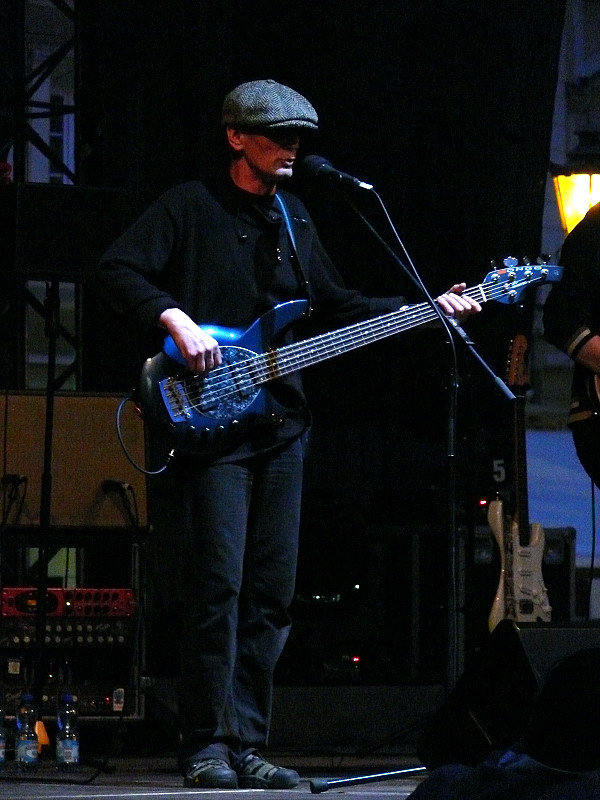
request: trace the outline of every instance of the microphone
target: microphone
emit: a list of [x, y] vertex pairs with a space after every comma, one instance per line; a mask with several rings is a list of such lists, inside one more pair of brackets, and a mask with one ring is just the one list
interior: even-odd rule
[[373, 190], [373, 185], [360, 180], [348, 174], [334, 168], [328, 160], [318, 155], [309, 155], [302, 159], [301, 164], [302, 169], [316, 178], [329, 180], [339, 187], [344, 187], [348, 186], [356, 189]]

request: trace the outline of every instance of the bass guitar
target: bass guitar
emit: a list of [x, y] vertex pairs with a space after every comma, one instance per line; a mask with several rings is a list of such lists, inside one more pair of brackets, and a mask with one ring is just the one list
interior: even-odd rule
[[[189, 372], [172, 338], [166, 337], [162, 351], [146, 361], [142, 369], [138, 398], [147, 425], [167, 428], [174, 449], [201, 454], [209, 454], [229, 449], [244, 438], [253, 424], [278, 423], [285, 411], [265, 387], [269, 382], [306, 367], [396, 334], [437, 320], [437, 314], [428, 303], [419, 303], [327, 333], [280, 347], [273, 347], [278, 336], [308, 313], [308, 302], [303, 299], [281, 303], [259, 318], [246, 331], [212, 326], [200, 326], [220, 344], [223, 361], [221, 365], [202, 376]], [[528, 287], [560, 280], [563, 268], [555, 265], [535, 265], [519, 266], [514, 265], [489, 272], [482, 283], [465, 290], [464, 294], [482, 303], [490, 300], [514, 304]]]
[[521, 622], [551, 622], [551, 608], [542, 574], [542, 564], [545, 542], [543, 527], [538, 523], [529, 523], [527, 476], [525, 410], [527, 380], [525, 365], [527, 342], [525, 336], [517, 333], [512, 342], [507, 373], [507, 383], [515, 395], [513, 422], [513, 443], [515, 498], [515, 509], [512, 518], [505, 514], [502, 501], [498, 499], [489, 503], [488, 522], [500, 551], [500, 579], [488, 621], [489, 630], [493, 631], [500, 620], [506, 618]]

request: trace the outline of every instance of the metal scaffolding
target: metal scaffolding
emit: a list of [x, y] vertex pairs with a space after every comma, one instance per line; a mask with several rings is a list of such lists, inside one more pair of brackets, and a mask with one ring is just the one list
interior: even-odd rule
[[[4, 0], [2, 13], [4, 30], [8, 32], [0, 65], [0, 82], [2, 87], [0, 97], [2, 127], [0, 137], [0, 156], [6, 158], [12, 148], [13, 158], [13, 181], [19, 183], [29, 180], [28, 167], [29, 157], [34, 150], [33, 157], [46, 159], [55, 174], [65, 176], [70, 183], [77, 183], [77, 170], [68, 164], [62, 153], [41, 136], [35, 125], [36, 120], [54, 121], [71, 115], [76, 130], [77, 99], [79, 92], [79, 42], [76, 0], [47, 0], [43, 3], [33, 3], [29, 0]], [[65, 84], [65, 77], [74, 101], [66, 103], [53, 98], [39, 99], [40, 88], [55, 81]]]
[[[47, 236], [52, 220], [60, 224], [56, 217], [57, 192], [66, 193], [77, 182], [77, 98], [79, 94], [79, 44], [76, 0], [49, 0], [34, 2], [30, 0], [5, 0], [0, 13], [6, 36], [0, 50], [0, 160], [5, 166], [2, 173], [6, 185], [0, 186], [0, 204], [10, 234], [1, 250], [0, 277], [6, 284], [6, 314], [10, 337], [8, 361], [2, 377], [7, 387], [19, 389], [40, 388], [35, 372], [49, 363], [44, 342], [50, 323], [59, 349], [52, 378], [55, 388], [81, 388], [81, 288], [55, 268], [50, 270], [52, 238]], [[68, 310], [69, 321], [66, 325], [56, 313], [48, 314], [50, 296], [61, 299]], [[36, 261], [23, 257], [24, 239], [28, 245], [34, 240]], [[33, 228], [29, 221], [33, 215], [27, 205], [35, 195], [38, 225]], [[69, 146], [65, 146], [64, 128], [70, 131]], [[39, 198], [48, 197], [47, 210]], [[39, 183], [59, 184], [41, 188]]]

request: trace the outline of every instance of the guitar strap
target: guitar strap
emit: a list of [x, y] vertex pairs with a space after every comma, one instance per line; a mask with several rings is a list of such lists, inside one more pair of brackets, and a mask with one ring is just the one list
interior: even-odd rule
[[283, 199], [279, 194], [275, 194], [275, 198], [281, 209], [287, 232], [292, 258], [292, 264], [303, 287], [309, 302], [308, 316], [312, 311], [312, 305], [310, 302], [310, 290], [308, 278], [300, 260], [297, 249], [295, 235], [293, 229], [289, 212]]

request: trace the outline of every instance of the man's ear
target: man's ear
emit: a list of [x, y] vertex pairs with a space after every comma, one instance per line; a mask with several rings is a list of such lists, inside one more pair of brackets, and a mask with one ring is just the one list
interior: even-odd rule
[[235, 151], [239, 153], [244, 149], [243, 137], [243, 133], [237, 128], [231, 126], [227, 126], [226, 131], [227, 140], [230, 147]]

